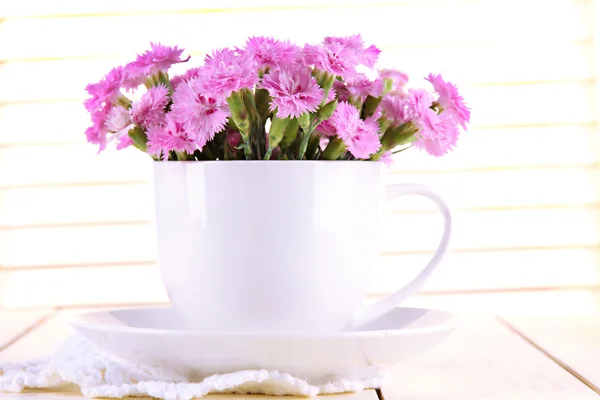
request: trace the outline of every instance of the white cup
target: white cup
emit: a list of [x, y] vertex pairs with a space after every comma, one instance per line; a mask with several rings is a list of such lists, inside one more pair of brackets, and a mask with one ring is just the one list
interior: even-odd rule
[[[154, 162], [154, 184], [159, 268], [171, 303], [193, 329], [226, 332], [328, 332], [350, 329], [374, 319], [391, 310], [422, 285], [436, 267], [446, 251], [451, 228], [451, 217], [447, 205], [437, 194], [423, 185], [402, 184], [385, 187], [380, 184], [381, 163], [362, 161], [256, 161]], [[438, 248], [425, 268], [411, 281], [398, 282], [399, 290], [375, 304], [363, 307], [369, 283], [369, 277], [378, 253], [377, 230], [381, 200], [409, 194], [421, 195], [433, 201], [444, 218], [444, 230]]]

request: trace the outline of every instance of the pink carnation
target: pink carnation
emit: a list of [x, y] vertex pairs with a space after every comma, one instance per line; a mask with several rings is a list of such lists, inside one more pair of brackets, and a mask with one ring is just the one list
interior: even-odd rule
[[183, 51], [176, 46], [172, 47], [162, 45], [158, 43], [151, 43], [151, 49], [139, 55], [136, 60], [126, 65], [124, 69], [124, 77], [123, 86], [127, 89], [134, 89], [144, 82], [146, 78], [160, 71], [165, 72], [174, 64], [188, 61], [189, 57], [185, 59], [180, 58]]
[[362, 74], [357, 74], [357, 75], [347, 80], [346, 86], [349, 96], [358, 100], [362, 103], [366, 100], [367, 96], [378, 97], [382, 95], [383, 89], [383, 81], [379, 79], [372, 81], [368, 79], [366, 75]]
[[311, 75], [309, 70], [304, 68], [290, 68], [284, 69], [273, 70], [263, 76], [261, 87], [267, 90], [272, 98], [270, 107], [271, 111], [277, 110], [277, 118], [283, 118], [292, 117], [296, 118], [305, 113], [315, 111], [322, 101], [324, 97], [324, 91], [317, 83], [315, 78]]
[[108, 131], [112, 133], [110, 140], [117, 140], [117, 144], [116, 148], [119, 150], [127, 147], [133, 144], [133, 140], [129, 137], [128, 133], [134, 126], [131, 120], [129, 111], [121, 106], [116, 106], [111, 109], [107, 117], [106, 124]]
[[434, 89], [440, 97], [436, 100], [443, 109], [443, 113], [448, 113], [450, 118], [465, 129], [466, 129], [466, 125], [470, 120], [470, 109], [465, 105], [463, 97], [459, 94], [456, 86], [449, 82], [445, 82], [440, 75], [436, 75], [430, 74], [426, 79], [433, 84]]
[[372, 154], [378, 151], [381, 146], [378, 134], [379, 126], [376, 119], [372, 118], [368, 118], [363, 121], [360, 117], [358, 109], [351, 104], [344, 102], [340, 102], [331, 118], [332, 125], [336, 128], [337, 134], [346, 144], [351, 154], [358, 159], [366, 159]]
[[174, 91], [178, 85], [183, 82], [187, 82], [193, 78], [194, 78], [198, 77], [200, 72], [201, 68], [197, 67], [198, 68], [192, 68], [186, 71], [184, 74], [175, 76], [170, 80], [171, 86], [172, 87]]
[[110, 103], [114, 103], [121, 94], [120, 89], [123, 76], [123, 67], [116, 67], [109, 72], [102, 80], [97, 83], [87, 85], [86, 90], [92, 97], [86, 100], [84, 104], [86, 108], [90, 113], [101, 108]]
[[324, 136], [329, 137], [336, 136], [337, 132], [335, 127], [332, 122], [332, 118], [331, 118], [321, 122], [316, 128], [317, 131], [321, 132]]
[[228, 98], [232, 92], [245, 88], [252, 89], [258, 80], [258, 72], [254, 59], [244, 52], [234, 51], [226, 48], [221, 50], [215, 50], [211, 55], [207, 55], [205, 59], [205, 64], [202, 68], [198, 77], [198, 84], [203, 93], [210, 93], [216, 96]]
[[327, 93], [326, 100], [325, 98], [325, 103], [328, 103], [336, 99], [337, 98], [337, 94], [335, 90], [332, 87]]
[[131, 111], [133, 121], [137, 124], [145, 128], [148, 128], [154, 125], [159, 125], [163, 123], [165, 118], [165, 108], [169, 101], [169, 89], [163, 85], [160, 85], [149, 88], [147, 92], [143, 94], [139, 101], [133, 103]]
[[422, 149], [435, 156], [441, 156], [445, 154], [455, 145], [458, 138], [458, 131], [452, 120], [447, 116], [439, 115], [430, 108], [433, 100], [430, 94], [424, 90], [419, 89], [409, 90], [409, 102], [410, 110], [414, 117], [412, 121], [419, 129], [418, 136], [418, 140], [414, 143], [415, 147]]
[[246, 44], [246, 51], [249, 57], [252, 57], [258, 65], [258, 68], [263, 70], [267, 68], [284, 67], [291, 66], [298, 61], [301, 50], [298, 46], [287, 41], [280, 41], [272, 38], [262, 37], [250, 37]]
[[331, 92], [335, 92], [336, 96], [339, 101], [346, 101], [346, 103], [349, 99], [350, 93], [347, 88], [345, 84], [341, 81], [337, 80], [335, 80], [333, 84]]
[[376, 63], [381, 51], [376, 46], [372, 45], [365, 49], [363, 40], [360, 34], [357, 34], [346, 37], [327, 37], [323, 40], [325, 45], [330, 45], [338, 43], [349, 49], [354, 51], [359, 63], [372, 69]]
[[419, 139], [414, 143], [415, 147], [422, 149], [431, 155], [439, 157], [448, 153], [451, 149], [455, 147], [459, 134], [457, 127], [448, 117], [441, 114], [437, 120], [430, 118], [425, 118], [422, 124], [422, 128], [419, 132]]
[[101, 108], [96, 110], [91, 113], [92, 126], [86, 129], [85, 134], [88, 142], [99, 145], [99, 153], [106, 148], [107, 138], [108, 129], [106, 125], [106, 120], [111, 108], [110, 103]]
[[398, 95], [406, 95], [404, 88], [408, 82], [409, 78], [408, 75], [400, 71], [391, 69], [383, 69], [379, 71], [379, 75], [380, 79], [385, 80], [391, 80], [391, 89], [390, 93]]
[[322, 45], [317, 46], [306, 44], [303, 50], [303, 55], [306, 63], [314, 66], [318, 69], [347, 79], [353, 77], [356, 73], [356, 67], [361, 64], [371, 68], [375, 65], [380, 51], [374, 46], [365, 49], [363, 41], [360, 35], [355, 35], [347, 37], [326, 37]]
[[147, 134], [148, 138], [147, 147], [147, 153], [160, 157], [164, 160], [168, 160], [170, 150], [171, 151], [185, 152], [189, 154], [193, 153], [197, 148], [201, 148], [205, 144], [198, 145], [194, 139], [193, 135], [190, 135], [185, 129], [182, 123], [176, 122], [169, 113], [166, 117], [164, 126], [154, 126], [148, 130]]
[[408, 100], [402, 97], [393, 95], [385, 95], [381, 103], [380, 107], [383, 113], [387, 119], [391, 121], [391, 126], [398, 126], [404, 123], [409, 121], [412, 117], [410, 110], [409, 104]]
[[198, 143], [202, 145], [207, 141], [212, 139], [216, 133], [222, 130], [225, 126], [228, 120], [230, 114], [228, 105], [224, 97], [204, 94], [201, 89], [201, 83], [198, 78], [193, 78], [189, 82], [180, 84], [175, 91], [173, 95], [173, 102], [171, 114], [176, 121], [182, 123], [187, 131], [196, 135]]
[[333, 43], [329, 45], [314, 45], [306, 44], [303, 49], [303, 54], [306, 64], [313, 65], [318, 69], [334, 75], [345, 77], [352, 77], [355, 73], [355, 69], [358, 64], [358, 59], [354, 51], [339, 43]]
[[367, 48], [366, 48], [362, 54], [361, 59], [361, 63], [366, 66], [372, 69], [375, 65], [381, 52], [381, 50], [374, 45], [372, 45]]

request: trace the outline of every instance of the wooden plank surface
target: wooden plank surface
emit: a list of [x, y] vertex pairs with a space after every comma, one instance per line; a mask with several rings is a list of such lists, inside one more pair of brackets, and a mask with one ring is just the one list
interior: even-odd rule
[[597, 398], [597, 394], [563, 369], [495, 320], [484, 320], [465, 325], [437, 347], [422, 355], [399, 365], [392, 370], [393, 383], [383, 389], [387, 399], [434, 400], [432, 399], [447, 400], [453, 399], [468, 400], [484, 399], [489, 400], [528, 400], [533, 399], [556, 400], [572, 400]]
[[[22, 361], [26, 359], [51, 355], [57, 345], [72, 331], [68, 323], [69, 318], [73, 315], [65, 312], [60, 312], [52, 315], [28, 333], [2, 351], [0, 351], [0, 362]], [[23, 318], [22, 314], [26, 314], [33, 311], [14, 311], [6, 323], [0, 323], [2, 329], [11, 324], [11, 319], [16, 320]]]
[[[502, 399], [521, 400], [540, 399], [573, 400], [598, 398], [594, 392], [521, 338], [494, 319], [486, 318], [467, 318], [466, 323], [442, 343], [426, 352], [402, 363], [390, 371], [391, 383], [382, 390], [388, 400], [405, 399], [451, 400]], [[61, 312], [30, 334], [0, 353], [0, 361], [16, 361], [27, 358], [51, 354], [54, 348], [72, 329], [66, 324], [73, 312]], [[367, 391], [355, 397], [343, 396], [339, 398], [372, 400]], [[55, 397], [45, 396], [41, 391], [27, 393], [41, 399], [46, 397], [59, 400]], [[24, 398], [21, 394], [3, 398], [18, 400]], [[73, 395], [68, 393], [57, 394], [62, 396]]]
[[[559, 363], [575, 371], [586, 381], [600, 392], [600, 313], [596, 312], [585, 315], [558, 317], [539, 317], [533, 316], [528, 318], [509, 316], [505, 318], [506, 322], [520, 334], [536, 343], [540, 350], [549, 354]], [[595, 304], [600, 307], [600, 301], [598, 297]]]
[[[26, 335], [31, 331], [43, 324], [53, 311], [50, 309], [35, 309], [37, 310], [22, 311], [14, 312], [16, 311], [0, 310], [0, 351], [11, 346], [13, 342]], [[0, 283], [0, 290], [2, 286]]]

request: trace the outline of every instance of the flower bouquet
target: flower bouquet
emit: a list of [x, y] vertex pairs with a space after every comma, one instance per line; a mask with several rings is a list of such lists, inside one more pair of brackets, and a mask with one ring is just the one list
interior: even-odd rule
[[[454, 85], [431, 73], [427, 78], [433, 90], [407, 88], [408, 77], [400, 71], [375, 69], [380, 50], [374, 46], [365, 46], [360, 35], [346, 37], [326, 37], [321, 44], [300, 46], [286, 41], [252, 36], [242, 48], [217, 49], [205, 57], [204, 64], [172, 77], [168, 72], [173, 65], [190, 61], [180, 48], [153, 44], [133, 62], [113, 69], [101, 80], [86, 87], [91, 96], [85, 103], [93, 122], [86, 132], [88, 140], [103, 149], [111, 142], [119, 149], [133, 146], [160, 162], [153, 162], [158, 262], [170, 301], [192, 328], [261, 332], [336, 331], [365, 323], [396, 307], [407, 296], [421, 286], [439, 262], [447, 249], [452, 218], [442, 198], [424, 185], [397, 185], [381, 188], [379, 161], [390, 164], [392, 154], [413, 147], [439, 157], [455, 146], [460, 131], [465, 129], [471, 115]], [[385, 199], [411, 194], [422, 196], [436, 203], [446, 224], [438, 248], [424, 269], [395, 293], [366, 309], [359, 308], [366, 294], [370, 268], [377, 256], [377, 222], [381, 189], [385, 189]]]
[[237, 160], [367, 160], [391, 162], [391, 155], [413, 146], [435, 156], [444, 155], [455, 146], [461, 129], [465, 129], [471, 115], [455, 86], [438, 75], [430, 74], [427, 78], [434, 92], [423, 89], [407, 89], [408, 75], [396, 70], [375, 68], [380, 51], [376, 46], [365, 47], [360, 34], [348, 37], [326, 37], [321, 44], [299, 46], [288, 41], [262, 37], [250, 37], [243, 48], [226, 48], [214, 51], [205, 57], [203, 65], [189, 69], [181, 75], [169, 76], [169, 70], [173, 64], [188, 62], [190, 57], [182, 57], [183, 49], [152, 43], [151, 49], [139, 55], [135, 61], [113, 69], [98, 83], [89, 84], [86, 89], [90, 96], [84, 105], [91, 115], [92, 125], [86, 131], [87, 140], [103, 149], [113, 141], [118, 150], [132, 146], [151, 155], [155, 160], [176, 161]]

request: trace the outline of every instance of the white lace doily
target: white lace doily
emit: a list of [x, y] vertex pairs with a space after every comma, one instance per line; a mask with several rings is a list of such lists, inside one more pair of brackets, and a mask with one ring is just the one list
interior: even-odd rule
[[231, 371], [231, 373], [201, 377], [182, 376], [169, 371], [153, 369], [146, 366], [133, 365], [123, 361], [112, 358], [81, 337], [73, 335], [58, 347], [53, 356], [24, 362], [0, 364], [0, 391], [11, 392], [19, 392], [27, 388], [36, 389], [56, 389], [73, 384], [79, 387], [83, 395], [93, 397], [121, 398], [129, 396], [148, 396], [168, 400], [187, 400], [213, 393], [230, 393], [311, 396], [361, 391], [366, 389], [381, 388], [387, 376], [382, 368], [370, 367], [361, 371], [353, 371], [353, 378], [334, 374], [309, 382], [281, 371], [257, 370]]

